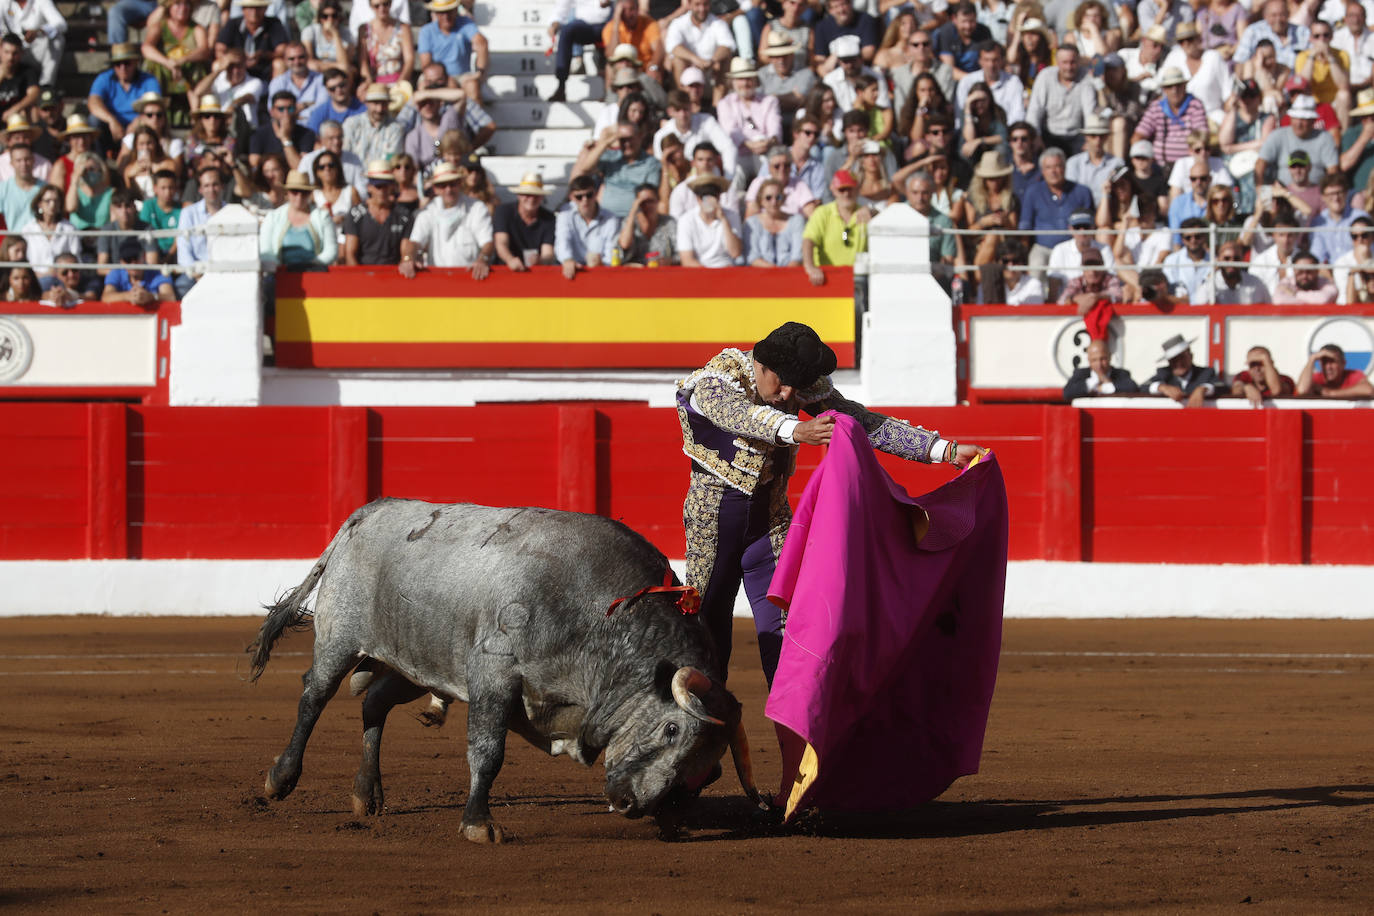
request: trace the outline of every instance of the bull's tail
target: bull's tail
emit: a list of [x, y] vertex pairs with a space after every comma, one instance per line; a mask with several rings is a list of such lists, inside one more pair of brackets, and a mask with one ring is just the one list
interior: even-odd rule
[[272, 648], [287, 629], [301, 630], [309, 626], [313, 612], [305, 607], [305, 603], [317, 585], [327, 566], [334, 549], [346, 533], [365, 517], [369, 506], [365, 506], [353, 514], [343, 525], [302, 582], [274, 604], [265, 606], [268, 613], [259, 630], [256, 639], [246, 650], [251, 656], [251, 672], [250, 681], [254, 682], [262, 675], [269, 660]]

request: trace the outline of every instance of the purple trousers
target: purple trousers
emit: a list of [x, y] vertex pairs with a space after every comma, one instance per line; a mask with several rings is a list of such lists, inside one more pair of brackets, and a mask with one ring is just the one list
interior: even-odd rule
[[763, 486], [751, 496], [727, 487], [719, 504], [716, 553], [709, 580], [702, 592], [701, 612], [721, 656], [721, 671], [727, 673], [732, 644], [732, 625], [735, 599], [742, 580], [753, 613], [763, 670], [770, 688], [782, 648], [783, 614], [766, 596], [777, 564], [770, 540], [770, 486]]

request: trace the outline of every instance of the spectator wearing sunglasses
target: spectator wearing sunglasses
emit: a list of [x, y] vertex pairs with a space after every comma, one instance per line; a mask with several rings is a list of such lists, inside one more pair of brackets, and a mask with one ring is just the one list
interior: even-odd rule
[[308, 111], [304, 124], [318, 136], [321, 132], [321, 125], [326, 121], [333, 121], [340, 124], [352, 117], [364, 114], [367, 110], [365, 104], [356, 97], [352, 90], [352, 81], [345, 71], [337, 68], [328, 68], [322, 75], [322, 83], [328, 98]]
[[73, 306], [79, 302], [100, 299], [103, 289], [103, 282], [95, 271], [82, 270], [77, 266], [80, 262], [76, 256], [71, 254], [60, 254], [54, 259], [59, 268], [53, 275], [39, 278], [42, 300], [64, 308]]
[[[300, 41], [306, 48], [309, 68], [324, 75], [326, 82], [330, 79], [329, 72], [336, 69], [347, 76], [352, 71], [356, 42], [354, 35], [343, 19], [342, 6], [337, 0], [325, 0], [320, 4], [315, 21], [302, 28]], [[298, 4], [298, 8], [309, 8], [309, 3]]]
[[1028, 262], [1028, 249], [1023, 241], [1014, 237], [1000, 240], [997, 244], [994, 263], [981, 267], [980, 302], [992, 304], [1021, 305], [1038, 305], [1044, 303], [1044, 289], [1040, 280], [1024, 269]]
[[610, 260], [619, 235], [620, 219], [601, 208], [597, 200], [596, 182], [590, 175], [582, 174], [569, 181], [570, 204], [557, 212], [555, 230], [555, 256], [560, 263], [565, 278], [572, 281], [578, 271], [595, 268]]
[[1342, 305], [1350, 303], [1349, 295], [1349, 280], [1357, 268], [1374, 258], [1374, 217], [1361, 213], [1350, 220], [1349, 227], [1351, 248], [1336, 258], [1329, 260], [1333, 280], [1337, 288], [1338, 297], [1337, 302]]
[[786, 212], [783, 208], [785, 193], [783, 182], [776, 178], [767, 178], [761, 181], [756, 198], [758, 210], [745, 224], [746, 264], [757, 267], [800, 267], [802, 263], [801, 251], [803, 234], [806, 221], [800, 214]]

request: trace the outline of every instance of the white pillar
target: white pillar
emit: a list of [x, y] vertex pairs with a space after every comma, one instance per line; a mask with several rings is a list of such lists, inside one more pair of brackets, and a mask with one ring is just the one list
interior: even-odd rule
[[171, 329], [170, 403], [174, 405], [220, 405], [255, 406], [260, 403], [263, 329], [260, 295], [257, 220], [240, 205], [228, 205], [209, 220], [209, 269], [181, 302], [181, 324]]
[[950, 298], [930, 273], [928, 233], [930, 221], [903, 202], [889, 206], [871, 221], [868, 234], [869, 272], [869, 307], [864, 319], [860, 373], [870, 405], [952, 405], [956, 403], [956, 344]]

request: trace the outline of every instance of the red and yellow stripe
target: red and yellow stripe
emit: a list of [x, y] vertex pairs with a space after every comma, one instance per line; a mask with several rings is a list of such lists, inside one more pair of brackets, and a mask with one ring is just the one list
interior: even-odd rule
[[336, 368], [682, 368], [701, 364], [725, 346], [749, 346], [786, 320], [809, 323], [836, 351], [841, 367], [854, 366], [855, 322], [851, 271], [828, 267], [826, 286], [813, 287], [801, 271], [606, 268], [582, 273], [570, 283], [557, 268], [542, 268], [520, 276], [500, 269], [482, 281], [473, 281], [466, 270], [428, 270], [409, 282], [388, 268], [336, 268], [326, 273], [278, 275], [276, 314], [276, 358], [278, 366]]

